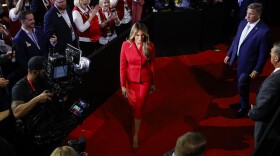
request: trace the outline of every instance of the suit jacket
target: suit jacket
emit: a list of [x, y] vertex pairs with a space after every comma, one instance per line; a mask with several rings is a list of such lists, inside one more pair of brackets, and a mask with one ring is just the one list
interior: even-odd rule
[[279, 70], [274, 73], [265, 79], [257, 93], [256, 100], [256, 105], [250, 110], [248, 115], [251, 119], [256, 121], [255, 124], [255, 132], [254, 137], [255, 135], [255, 141], [259, 141], [261, 137], [266, 129], [269, 123], [275, 114], [275, 113], [279, 107], [280, 101], [280, 70]]
[[49, 2], [49, 6], [45, 6], [43, 2], [43, 0], [32, 0], [31, 5], [31, 9], [33, 12], [33, 13], [35, 19], [36, 25], [44, 27], [43, 26], [44, 21], [44, 17], [45, 13], [49, 10], [51, 4], [50, 0], [46, 0]]
[[35, 32], [37, 39], [38, 44], [40, 48], [40, 50], [37, 46], [33, 41], [26, 33], [23, 29], [20, 29], [18, 33], [16, 35], [13, 40], [13, 45], [15, 49], [16, 55], [15, 54], [17, 64], [19, 64], [19, 66], [22, 71], [20, 72], [22, 75], [23, 76], [27, 74], [27, 65], [30, 58], [34, 56], [43, 56], [47, 57], [48, 55], [48, 50], [50, 46], [50, 44], [43, 30], [39, 27], [35, 27]]
[[239, 77], [241, 73], [245, 73], [249, 74], [250, 73], [254, 70], [260, 73], [261, 72], [266, 61], [270, 51], [271, 41], [271, 33], [269, 27], [261, 20], [259, 21], [246, 37], [241, 45], [239, 50], [239, 54], [238, 59], [237, 57], [237, 53], [239, 41], [242, 32], [247, 23], [247, 20], [242, 20], [239, 25], [238, 28], [237, 33], [228, 52], [227, 56], [231, 57], [230, 58], [229, 64], [232, 65], [234, 61], [237, 58], [238, 64], [238, 77]]
[[155, 61], [155, 48], [153, 44], [150, 45], [151, 60], [148, 62], [142, 52], [142, 47], [141, 47], [139, 52], [134, 42], [126, 41], [122, 44], [120, 60], [120, 74], [121, 86], [126, 86], [126, 81], [136, 82], [138, 83], [146, 81], [151, 81], [154, 85]]
[[[67, 44], [71, 44], [72, 46], [77, 47], [78, 45], [78, 38], [76, 32], [75, 34], [76, 36], [74, 41], [72, 41], [72, 34], [71, 29], [68, 25], [59, 11], [55, 6], [52, 6], [47, 12], [44, 17], [44, 30], [48, 37], [49, 38], [53, 35], [55, 34], [57, 37], [57, 43], [55, 46], [55, 51], [59, 53], [64, 55], [65, 53], [65, 49]], [[73, 21], [72, 14], [71, 10], [68, 7], [66, 10], [70, 20], [70, 21], [75, 33], [76, 27]]]

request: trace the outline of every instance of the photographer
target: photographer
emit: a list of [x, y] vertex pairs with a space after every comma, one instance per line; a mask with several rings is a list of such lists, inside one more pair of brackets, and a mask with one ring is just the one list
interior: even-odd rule
[[37, 127], [41, 127], [41, 129], [47, 129], [44, 127], [42, 128], [42, 124], [48, 121], [51, 113], [56, 115], [56, 113], [46, 111], [51, 104], [56, 105], [57, 103], [53, 104], [54, 99], [54, 94], [48, 91], [49, 86], [44, 77], [44, 65], [47, 60], [44, 56], [33, 56], [28, 62], [28, 74], [20, 80], [15, 84], [12, 90], [12, 101], [11, 108], [15, 117], [17, 119], [17, 128], [19, 136], [18, 140], [20, 141], [19, 150], [22, 155], [49, 155], [56, 145], [57, 144], [52, 142], [52, 145], [39, 145], [34, 142], [34, 133], [37, 132]]
[[27, 118], [30, 114], [34, 113], [32, 111], [38, 107], [36, 106], [40, 106], [52, 100], [52, 98], [53, 94], [47, 91], [48, 87], [44, 85], [47, 84], [43, 81], [44, 79], [44, 72], [43, 74], [44, 63], [46, 60], [46, 58], [42, 56], [34, 56], [29, 60], [28, 65], [28, 75], [23, 78], [15, 84], [12, 90], [12, 110], [14, 115], [16, 119], [23, 118]]

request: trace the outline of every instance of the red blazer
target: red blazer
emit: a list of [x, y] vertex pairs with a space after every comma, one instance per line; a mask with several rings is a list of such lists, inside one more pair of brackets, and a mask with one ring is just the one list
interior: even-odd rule
[[141, 82], [148, 81], [152, 81], [152, 84], [154, 84], [155, 76], [155, 48], [153, 43], [150, 44], [151, 61], [147, 62], [145, 57], [142, 52], [142, 47], [138, 50], [134, 42], [126, 41], [122, 44], [121, 52], [120, 61], [120, 76], [121, 86], [126, 86], [126, 82], [128, 81], [140, 83]]

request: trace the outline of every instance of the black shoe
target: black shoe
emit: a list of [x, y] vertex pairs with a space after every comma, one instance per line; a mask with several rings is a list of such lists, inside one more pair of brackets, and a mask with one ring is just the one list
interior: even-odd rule
[[240, 103], [232, 103], [234, 104], [230, 104], [229, 107], [231, 109], [240, 109], [241, 106]]
[[248, 116], [249, 109], [239, 109], [237, 113], [236, 114], [237, 119], [238, 118], [242, 118], [243, 117]]

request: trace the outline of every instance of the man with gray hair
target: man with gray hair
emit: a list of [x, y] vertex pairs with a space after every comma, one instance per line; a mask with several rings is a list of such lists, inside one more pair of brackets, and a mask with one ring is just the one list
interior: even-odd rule
[[249, 100], [250, 86], [250, 82], [259, 75], [262, 71], [267, 59], [269, 55], [270, 44], [271, 40], [271, 32], [269, 28], [261, 19], [262, 9], [262, 5], [259, 3], [253, 3], [248, 6], [247, 11], [246, 19], [242, 20], [239, 25], [237, 33], [224, 60], [225, 64], [233, 65], [237, 61], [237, 75], [238, 89], [240, 97], [240, 102], [235, 105], [230, 105], [231, 108], [237, 108], [239, 109], [236, 114], [237, 119], [238, 118], [246, 116], [249, 110]]

